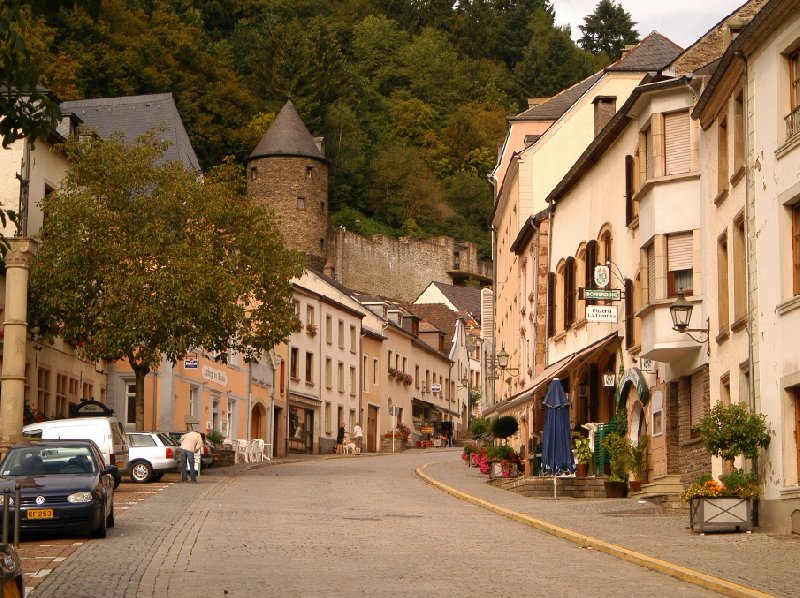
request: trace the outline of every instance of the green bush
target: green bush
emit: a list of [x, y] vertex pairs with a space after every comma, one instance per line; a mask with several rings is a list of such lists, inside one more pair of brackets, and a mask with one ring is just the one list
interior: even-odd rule
[[745, 403], [738, 403], [726, 406], [718, 402], [701, 421], [696, 428], [704, 445], [713, 456], [717, 456], [732, 462], [739, 455], [753, 459], [757, 457], [759, 448], [767, 448], [770, 441], [765, 415], [752, 413]]
[[489, 422], [486, 418], [478, 417], [473, 420], [470, 425], [470, 431], [472, 435], [476, 438], [484, 435], [489, 432]]
[[516, 417], [510, 415], [493, 418], [491, 421], [490, 430], [494, 437], [504, 440], [513, 435], [519, 430], [519, 424]]
[[214, 444], [220, 444], [224, 441], [224, 437], [221, 432], [213, 430], [205, 434], [206, 438]]
[[631, 444], [628, 437], [618, 432], [612, 432], [605, 437], [602, 442], [604, 448], [609, 455], [610, 463], [610, 472], [609, 481], [623, 482], [627, 480], [630, 468], [631, 456]]

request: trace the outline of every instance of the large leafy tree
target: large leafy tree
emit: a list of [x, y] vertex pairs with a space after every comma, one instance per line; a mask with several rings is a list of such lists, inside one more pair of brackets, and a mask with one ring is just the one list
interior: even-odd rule
[[165, 147], [152, 134], [129, 146], [118, 136], [103, 141], [95, 138], [67, 141], [65, 148], [72, 166], [59, 190], [44, 201], [45, 218], [40, 248], [32, 264], [30, 285], [32, 325], [37, 325], [45, 335], [57, 335], [78, 348], [86, 359], [114, 361], [127, 358], [136, 376], [136, 429], [144, 429], [144, 377], [165, 358], [174, 363], [189, 351], [202, 350], [224, 361], [230, 349], [249, 359], [285, 340], [299, 325], [290, 302], [292, 277], [302, 273], [302, 257], [286, 248], [268, 210], [245, 195], [241, 177], [227, 166], [211, 172], [202, 181], [180, 163], [160, 161]]
[[594, 12], [584, 18], [584, 25], [579, 25], [582, 35], [578, 42], [583, 49], [594, 54], [604, 53], [613, 61], [619, 59], [625, 46], [639, 42], [639, 35], [635, 28], [636, 23], [632, 20], [632, 16], [623, 8], [622, 4], [611, 0], [600, 0], [596, 6]]

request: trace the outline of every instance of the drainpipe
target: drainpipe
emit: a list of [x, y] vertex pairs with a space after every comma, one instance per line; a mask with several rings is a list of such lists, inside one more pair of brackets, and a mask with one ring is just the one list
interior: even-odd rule
[[248, 364], [247, 373], [248, 378], [247, 383], [247, 401], [246, 424], [246, 436], [247, 440], [251, 440], [252, 434], [251, 422], [252, 398], [252, 360], [248, 359], [247, 366]]
[[[555, 210], [555, 202], [553, 201], [549, 207], [548, 212], [548, 236], [547, 269], [548, 277], [551, 270], [552, 242], [553, 232], [552, 233]], [[549, 340], [551, 332], [549, 329], [549, 322], [546, 321], [545, 356], [545, 369], [549, 364]], [[548, 295], [551, 294], [548, 288]], [[548, 304], [548, 310], [550, 307]]]

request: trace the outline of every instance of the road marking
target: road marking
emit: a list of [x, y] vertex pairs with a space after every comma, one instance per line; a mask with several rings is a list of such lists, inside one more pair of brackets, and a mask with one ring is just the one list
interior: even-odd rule
[[585, 548], [591, 548], [652, 570], [734, 598], [774, 598], [773, 595], [666, 561], [624, 547], [573, 531], [497, 505], [454, 488], [427, 475], [423, 471], [431, 463], [426, 463], [415, 470], [416, 475], [422, 480], [447, 493], [461, 500], [486, 509], [511, 519], [577, 544]]

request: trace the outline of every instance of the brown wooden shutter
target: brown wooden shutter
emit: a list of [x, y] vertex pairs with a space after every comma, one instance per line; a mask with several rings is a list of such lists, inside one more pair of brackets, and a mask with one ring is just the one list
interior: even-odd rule
[[625, 155], [625, 177], [626, 221], [626, 225], [630, 225], [633, 219], [633, 202], [634, 188], [633, 179], [634, 171], [634, 161], [632, 155]]
[[[691, 397], [690, 414], [690, 425], [693, 430], [705, 414], [705, 391], [704, 386], [705, 374], [702, 370], [691, 375], [690, 380], [690, 393]], [[693, 432], [693, 436], [697, 433]]]
[[575, 321], [576, 302], [575, 299], [576, 292], [575, 287], [575, 259], [571, 257], [567, 259], [564, 272], [564, 325], [565, 329], [571, 326]]
[[[594, 287], [594, 269], [597, 264], [597, 259], [598, 245], [597, 241], [592, 240], [587, 243], [585, 254], [585, 288], [589, 289]], [[597, 301], [590, 299], [585, 299], [585, 305], [594, 305]]]
[[[793, 265], [793, 285], [794, 295], [800, 294], [800, 205], [794, 205], [792, 209], [792, 243]], [[798, 466], [800, 467], [800, 461]]]
[[690, 124], [688, 111], [664, 114], [665, 154], [665, 174], [669, 175], [674, 174], [688, 173], [690, 169]]
[[624, 291], [625, 295], [624, 299], [625, 311], [625, 345], [629, 350], [634, 344], [634, 322], [633, 281], [626, 278], [624, 282]]
[[654, 167], [655, 167], [654, 148], [652, 130], [652, 126], [645, 131], [645, 140], [646, 180], [650, 180], [654, 178], [655, 174]]
[[556, 308], [555, 304], [556, 292], [556, 275], [552, 272], [548, 272], [547, 279], [547, 334], [548, 338], [554, 336], [556, 323]]

